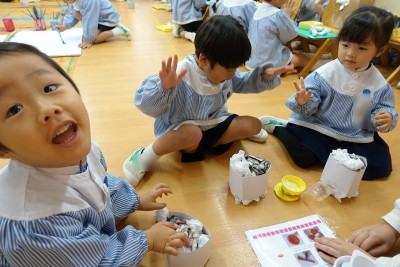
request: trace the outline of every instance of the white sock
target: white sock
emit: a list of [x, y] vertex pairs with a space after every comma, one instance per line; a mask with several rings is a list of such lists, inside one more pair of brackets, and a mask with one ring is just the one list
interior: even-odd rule
[[113, 28], [111, 31], [113, 32], [114, 36], [120, 36], [125, 34], [123, 30], [121, 28], [117, 27]]
[[188, 39], [194, 43], [194, 41], [196, 33], [192, 32], [185, 32], [184, 36], [187, 40]]
[[142, 158], [144, 162], [148, 163], [153, 162], [159, 159], [161, 157], [155, 153], [153, 149], [153, 143], [149, 145], [144, 149], [144, 150], [141, 157]]

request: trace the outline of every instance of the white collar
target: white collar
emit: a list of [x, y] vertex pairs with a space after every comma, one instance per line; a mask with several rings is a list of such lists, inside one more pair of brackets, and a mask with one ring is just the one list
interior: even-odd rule
[[68, 171], [76, 170], [76, 166], [63, 168], [35, 168], [18, 161], [11, 160], [7, 165], [0, 170], [0, 216], [6, 218], [16, 220], [32, 220], [66, 212], [77, 211], [91, 207], [100, 212], [104, 210], [108, 197], [108, 191], [103, 183], [106, 173], [100, 161], [101, 157], [101, 153], [99, 148], [96, 144], [92, 143], [91, 150], [87, 157], [88, 168], [85, 172], [77, 174]]
[[337, 59], [336, 59], [316, 69], [316, 72], [320, 74], [327, 82], [333, 89], [343, 94], [352, 96], [362, 92], [363, 89], [370, 89], [372, 93], [378, 90], [387, 84], [386, 80], [379, 71], [374, 65], [363, 67], [355, 71], [344, 67], [342, 63]]
[[199, 95], [214, 95], [220, 93], [222, 89], [225, 82], [218, 84], [214, 84], [209, 81], [205, 73], [198, 65], [195, 59], [195, 55], [189, 55], [183, 60], [179, 63], [177, 69], [178, 74], [183, 68], [187, 68], [187, 74], [183, 77], [183, 81], [187, 83], [191, 88], [194, 91]]

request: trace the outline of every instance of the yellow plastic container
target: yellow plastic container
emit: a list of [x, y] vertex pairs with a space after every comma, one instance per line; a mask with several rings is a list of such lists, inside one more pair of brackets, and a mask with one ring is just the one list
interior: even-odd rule
[[301, 29], [308, 30], [312, 27], [310, 26], [323, 26], [323, 23], [318, 21], [301, 21], [298, 26]]
[[306, 187], [306, 185], [304, 181], [300, 178], [296, 176], [292, 175], [287, 175], [283, 177], [281, 182], [276, 185], [275, 184], [274, 191], [278, 198], [279, 198], [285, 201], [294, 201], [298, 200], [301, 194], [305, 191]]
[[171, 32], [173, 30], [173, 26], [172, 25], [160, 24], [158, 26], [157, 24], [157, 29], [163, 32]]

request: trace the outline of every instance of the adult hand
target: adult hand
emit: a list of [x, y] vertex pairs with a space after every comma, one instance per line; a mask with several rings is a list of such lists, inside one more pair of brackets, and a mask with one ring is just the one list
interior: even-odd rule
[[398, 232], [391, 226], [385, 222], [384, 223], [367, 226], [362, 228], [352, 233], [348, 240], [350, 242], [366, 251], [370, 254], [374, 256], [379, 256], [389, 251], [394, 245], [396, 241], [400, 236]]
[[347, 241], [342, 240], [337, 238], [320, 237], [315, 239], [315, 246], [318, 250], [319, 255], [326, 261], [332, 264], [334, 263], [336, 259], [342, 256], [351, 255], [353, 254], [353, 251], [358, 249], [367, 255], [370, 256], [370, 255], [355, 245]]

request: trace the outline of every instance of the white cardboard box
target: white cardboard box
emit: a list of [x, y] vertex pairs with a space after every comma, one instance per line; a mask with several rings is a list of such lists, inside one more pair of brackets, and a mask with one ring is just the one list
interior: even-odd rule
[[364, 173], [367, 166], [367, 161], [365, 157], [357, 156], [366, 164], [363, 168], [357, 171], [351, 170], [340, 164], [338, 164], [331, 154], [330, 155], [321, 175], [321, 182], [325, 185], [330, 186], [336, 193], [335, 198], [354, 197], [358, 196], [358, 188]]
[[[210, 257], [211, 253], [211, 237], [210, 233], [204, 225], [203, 229], [203, 233], [208, 235], [210, 238], [207, 243], [198, 249], [192, 252], [188, 253], [179, 254], [178, 256], [174, 256], [166, 254], [165, 257], [167, 267], [202, 267], [206, 264]], [[180, 218], [188, 220], [189, 219], [193, 219], [198, 220], [198, 219], [190, 215], [178, 212], [169, 212], [169, 215], [174, 215]]]
[[267, 184], [269, 172], [271, 165], [265, 174], [257, 176], [250, 176], [242, 177], [233, 169], [230, 164], [229, 175], [229, 184], [231, 192], [234, 195], [236, 204], [240, 204], [240, 201], [245, 205], [249, 204], [252, 201], [258, 201], [262, 198], [264, 198], [267, 192]]

